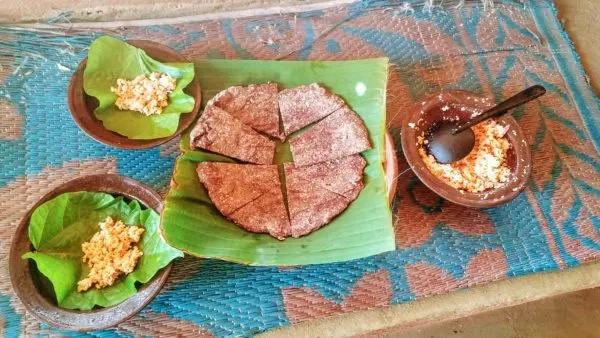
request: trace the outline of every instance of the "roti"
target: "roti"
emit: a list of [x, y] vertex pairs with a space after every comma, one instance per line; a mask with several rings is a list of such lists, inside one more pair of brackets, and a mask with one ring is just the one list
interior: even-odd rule
[[267, 83], [265, 84], [252, 84], [246, 87], [240, 86], [235, 86], [227, 88], [215, 96], [210, 102], [216, 106], [228, 112], [229, 114], [238, 119], [243, 123], [257, 131], [262, 132], [273, 137], [283, 140], [285, 136], [279, 131], [280, 125], [278, 95], [278, 88], [276, 83]]
[[364, 186], [362, 181], [364, 169], [366, 165], [366, 162], [361, 155], [356, 154], [342, 158], [307, 166], [297, 166], [288, 164], [286, 175], [292, 176], [292, 179], [299, 179], [310, 182], [316, 186], [322, 188], [352, 201], [356, 198]]
[[370, 143], [368, 137], [368, 132], [363, 122], [359, 116], [347, 106], [345, 106], [317, 123], [305, 132], [290, 139], [290, 146], [294, 161], [297, 166], [303, 166], [331, 160], [359, 153], [370, 148]]
[[225, 216], [247, 231], [258, 233], [267, 233], [280, 240], [290, 235], [290, 227], [279, 180], [277, 165], [255, 165], [212, 162], [203, 162], [197, 165], [197, 175], [207, 190], [210, 198], [217, 209]]
[[246, 162], [260, 164], [272, 164], [275, 152], [275, 143], [266, 137], [261, 135], [225, 111], [213, 105], [208, 105], [190, 134], [190, 145], [192, 149], [201, 148]]
[[289, 89], [282, 90], [279, 94], [278, 98], [282, 122], [284, 130], [286, 136], [304, 127], [325, 117], [339, 109], [344, 105], [344, 101], [338, 96], [329, 92], [315, 83], [309, 85], [305, 85]]
[[203, 162], [198, 164], [196, 171], [200, 181], [204, 185], [208, 192], [210, 199], [225, 217], [273, 189], [274, 185], [279, 185], [279, 179], [276, 165], [255, 165], [213, 162]]
[[276, 238], [282, 240], [291, 235], [290, 224], [284, 202], [282, 193], [279, 182], [277, 180], [277, 187], [267, 192], [231, 214], [227, 217], [237, 224], [248, 231], [256, 233], [267, 233]]
[[295, 166], [292, 164], [285, 164], [286, 187], [292, 237], [299, 237], [310, 233], [329, 223], [332, 219], [346, 209], [352, 200], [328, 190], [320, 186], [315, 182], [307, 180], [300, 173], [295, 171]]

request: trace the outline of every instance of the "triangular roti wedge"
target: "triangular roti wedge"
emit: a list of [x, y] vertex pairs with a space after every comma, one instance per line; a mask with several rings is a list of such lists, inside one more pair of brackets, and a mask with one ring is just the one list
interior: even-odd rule
[[[325, 188], [322, 184], [329, 180], [313, 180], [293, 164], [289, 163], [284, 165], [288, 208], [290, 219], [292, 237], [299, 237], [310, 233], [329, 223], [335, 217], [345, 210], [351, 202], [355, 199], [362, 188], [362, 181], [353, 188], [345, 192], [348, 196], [331, 191]], [[348, 186], [348, 184], [342, 184], [341, 186]], [[335, 185], [331, 188], [335, 190]]]
[[261, 135], [225, 111], [213, 105], [208, 105], [205, 109], [197, 123], [190, 133], [190, 145], [192, 149], [201, 148], [246, 162], [260, 164], [272, 164], [275, 152], [275, 143], [266, 137]]
[[279, 94], [279, 106], [285, 135], [289, 135], [294, 132], [333, 113], [344, 105], [344, 101], [338, 96], [329, 92], [324, 88], [315, 83], [308, 85], [304, 85], [293, 88], [282, 90]]
[[290, 223], [288, 217], [279, 183], [278, 181], [277, 188], [267, 192], [243, 207], [230, 214], [228, 217], [237, 224], [248, 231], [259, 233], [267, 233], [276, 238], [282, 240], [291, 235]]
[[297, 166], [288, 164], [286, 174], [292, 177], [292, 179], [299, 179], [310, 182], [314, 185], [346, 198], [350, 201], [354, 201], [364, 186], [362, 181], [364, 168], [366, 167], [366, 162], [361, 155], [356, 154], [333, 160], [319, 163], [307, 166]]
[[210, 199], [225, 217], [261, 196], [279, 186], [279, 179], [276, 165], [256, 165], [215, 162], [202, 162], [197, 165], [196, 171], [200, 181], [207, 189]]
[[283, 239], [290, 235], [290, 228], [276, 165], [256, 165], [213, 162], [203, 162], [197, 165], [197, 175], [207, 190], [210, 198], [217, 209], [225, 216], [247, 231], [259, 233], [267, 233], [278, 239]]
[[263, 84], [251, 84], [245, 87], [241, 86], [233, 86], [226, 89], [217, 94], [209, 103], [214, 105], [226, 111], [231, 115], [255, 130], [279, 139], [283, 141], [284, 135], [279, 130], [280, 124], [278, 97], [278, 88], [276, 83], [267, 83]]
[[299, 166], [303, 166], [331, 160], [359, 153], [370, 148], [370, 144], [368, 136], [368, 132], [361, 118], [352, 110], [345, 105], [344, 107], [323, 119], [301, 134], [290, 139], [289, 142], [295, 165]]

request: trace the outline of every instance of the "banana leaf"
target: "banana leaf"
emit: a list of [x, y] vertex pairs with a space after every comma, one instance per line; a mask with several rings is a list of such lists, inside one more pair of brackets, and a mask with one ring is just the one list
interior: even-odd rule
[[[182, 257], [183, 253], [167, 245], [158, 233], [160, 219], [157, 213], [150, 209], [143, 209], [137, 201], [126, 203], [121, 196], [116, 198], [109, 194], [93, 192], [73, 192], [62, 194], [38, 207], [32, 214], [29, 226], [29, 237], [35, 251], [26, 253], [22, 258], [34, 260], [38, 269], [51, 283], [59, 307], [69, 309], [89, 310], [96, 306], [107, 307], [118, 304], [137, 293], [136, 284], [148, 282], [156, 273], [177, 257]], [[88, 275], [89, 268], [82, 260], [81, 244], [89, 240], [99, 229], [99, 223], [108, 216], [125, 223], [144, 227], [145, 231], [138, 245], [143, 254], [133, 272], [124, 277], [118, 278], [114, 285], [101, 289], [93, 289], [83, 292], [77, 292], [77, 282]]]
[[[124, 41], [107, 36], [102, 36], [92, 43], [89, 50], [87, 63], [84, 72], [84, 89], [87, 94], [98, 98], [99, 104], [94, 113], [97, 119], [103, 122], [103, 127], [132, 139], [151, 139], [167, 137], [175, 133], [178, 127], [181, 114], [192, 112], [194, 105], [194, 98], [182, 92], [194, 78], [194, 67], [192, 63], [161, 63], [148, 56], [145, 51], [130, 45]], [[148, 75], [152, 72], [158, 72], [165, 73], [176, 79], [176, 89], [170, 93], [168, 105], [164, 108], [161, 114], [148, 116], [135, 111], [121, 110], [115, 105], [117, 95], [109, 89], [115, 86], [119, 78], [132, 80], [139, 75]]]
[[[204, 98], [208, 100], [220, 91], [230, 86], [273, 81], [280, 84], [281, 89], [317, 82], [341, 96], [363, 119], [368, 129], [373, 149], [361, 153], [368, 163], [364, 173], [365, 188], [356, 200], [342, 213], [327, 225], [307, 236], [279, 241], [266, 234], [256, 234], [245, 231], [224, 217], [214, 206], [195, 172], [196, 165], [203, 161], [234, 161], [225, 157], [201, 151], [192, 151], [189, 147], [189, 134], [183, 134], [181, 145], [183, 153], [176, 162], [171, 188], [166, 198], [165, 206], [161, 219], [161, 231], [167, 243], [192, 255], [203, 257], [210, 257], [252, 265], [272, 265], [287, 266], [345, 261], [377, 254], [396, 249], [390, 209], [388, 204], [384, 168], [385, 102], [388, 60], [381, 58], [367, 60], [322, 62], [280, 61], [207, 60], [196, 62], [197, 71], [201, 74], [201, 83]], [[282, 163], [291, 160], [288, 143], [279, 143], [276, 152], [276, 163]]]

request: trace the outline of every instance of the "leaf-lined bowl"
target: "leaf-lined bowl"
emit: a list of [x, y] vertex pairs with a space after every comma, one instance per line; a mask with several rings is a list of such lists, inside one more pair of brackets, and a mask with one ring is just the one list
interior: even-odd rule
[[[113, 326], [129, 318], [139, 311], [157, 295], [166, 281], [170, 271], [169, 261], [173, 258], [183, 256], [181, 252], [157, 243], [159, 239], [157, 218], [162, 209], [161, 197], [149, 187], [134, 180], [117, 175], [94, 175], [76, 179], [58, 187], [46, 195], [26, 214], [16, 231], [11, 248], [9, 260], [11, 281], [15, 292], [29, 312], [45, 323], [58, 328], [78, 331], [97, 330]], [[109, 214], [124, 214], [141, 221], [148, 231], [142, 238], [146, 247], [147, 259], [145, 264], [140, 261], [133, 273], [122, 278], [112, 287], [101, 290], [91, 290], [82, 294], [75, 294], [64, 288], [64, 283], [79, 277], [66, 273], [76, 261], [66, 259], [62, 261], [51, 262], [52, 258], [57, 258], [69, 251], [69, 240], [80, 241], [76, 232], [67, 233], [63, 230], [61, 236], [38, 230], [35, 224], [46, 223], [56, 223], [54, 229], [61, 229], [61, 224], [68, 225], [65, 229], [78, 225], [77, 220], [89, 217], [96, 219], [101, 218], [108, 209]], [[76, 209], [85, 213], [69, 214], [64, 207], [80, 205], [85, 207]], [[85, 311], [68, 310], [63, 308], [80, 309], [92, 308], [96, 305], [109, 306]], [[45, 253], [37, 257], [32, 257], [31, 251], [36, 248]], [[139, 281], [146, 282], [139, 287], [135, 293], [130, 292]], [[98, 205], [99, 214], [85, 206]], [[58, 248], [57, 252], [49, 252], [48, 247]], [[61, 243], [49, 241], [51, 237], [57, 238]], [[54, 214], [47, 213], [49, 206], [54, 210]], [[131, 203], [124, 203], [121, 198], [130, 199]], [[36, 263], [22, 257], [35, 258]], [[147, 209], [142, 211], [138, 201]], [[45, 271], [37, 270], [42, 266], [46, 266]], [[61, 299], [61, 308], [57, 303], [57, 298]], [[63, 283], [63, 287], [57, 287], [57, 277], [59, 284]], [[44, 220], [48, 215], [55, 216]], [[61, 198], [68, 195], [72, 198]]]
[[[201, 102], [201, 92], [197, 75], [185, 58], [173, 49], [156, 42], [141, 40], [130, 40], [126, 42], [105, 36], [94, 41], [91, 51], [95, 55], [90, 55], [80, 63], [70, 82], [68, 90], [68, 102], [70, 111], [75, 122], [88, 135], [101, 143], [118, 148], [127, 149], [140, 149], [152, 147], [162, 144], [179, 135], [195, 121]], [[115, 105], [116, 95], [110, 91], [110, 87], [116, 85], [117, 78], [132, 79], [141, 74], [146, 74], [152, 71], [164, 72], [178, 79], [177, 86], [175, 91], [169, 95], [169, 104], [161, 114], [149, 116], [136, 112], [119, 110]], [[109, 48], [115, 44], [122, 51], [117, 53], [117, 48]], [[130, 65], [126, 67], [122, 62], [126, 62]]]

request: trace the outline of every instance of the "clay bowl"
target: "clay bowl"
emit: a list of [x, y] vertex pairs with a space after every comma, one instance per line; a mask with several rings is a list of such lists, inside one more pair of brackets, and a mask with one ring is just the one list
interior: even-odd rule
[[[135, 140], [106, 129], [101, 121], [96, 118], [93, 112], [98, 105], [97, 99], [86, 94], [83, 88], [83, 74], [87, 61], [86, 57], [79, 65], [69, 84], [68, 93], [68, 99], [69, 109], [76, 124], [88, 135], [99, 142], [116, 148], [127, 149], [143, 149], [157, 146], [166, 142], [174, 138], [179, 135], [193, 123], [198, 114], [201, 103], [201, 89], [198, 80], [197, 73], [194, 79], [184, 90], [188, 95], [194, 96], [195, 104], [192, 111], [181, 115], [177, 131], [173, 135], [163, 138], [144, 140]], [[143, 40], [128, 40], [127, 43], [142, 49], [151, 57], [161, 62], [190, 62], [174, 50], [164, 45], [155, 42]]]
[[61, 309], [56, 305], [56, 301], [41, 285], [42, 277], [32, 260], [23, 260], [20, 256], [33, 249], [28, 236], [28, 228], [31, 215], [35, 209], [43, 203], [65, 192], [87, 191], [102, 192], [118, 195], [137, 200], [147, 208], [151, 208], [160, 213], [163, 207], [160, 195], [149, 187], [132, 179], [117, 175], [92, 175], [73, 180], [56, 188], [47, 194], [30, 209], [22, 220], [15, 233], [10, 251], [9, 266], [11, 282], [15, 292], [27, 310], [41, 321], [60, 329], [75, 331], [86, 331], [103, 329], [114, 326], [126, 320], [134, 315], [147, 305], [160, 291], [167, 279], [171, 269], [171, 264], [158, 272], [153, 279], [139, 288], [138, 293], [121, 303], [112, 307], [85, 311]]
[[[448, 201], [471, 208], [485, 208], [497, 206], [509, 202], [520, 194], [526, 185], [531, 173], [531, 155], [523, 133], [517, 121], [508, 114], [496, 121], [509, 128], [506, 136], [511, 145], [507, 161], [512, 173], [510, 180], [500, 188], [476, 193], [461, 191], [448, 185], [431, 173], [425, 165], [418, 152], [417, 137], [430, 127], [433, 122], [441, 120], [446, 113], [442, 112], [440, 108], [445, 105], [458, 108], [458, 113], [451, 113], [461, 121], [467, 120], [473, 112], [480, 112], [492, 107], [494, 103], [490, 100], [477, 94], [466, 91], [454, 90], [438, 92], [418, 102], [408, 109], [403, 119], [401, 128], [402, 134], [401, 141], [404, 154], [409, 165], [420, 180], [430, 189]], [[462, 107], [466, 108], [464, 112], [459, 111]]]
[[384, 168], [386, 177], [387, 185], [388, 199], [388, 203], [391, 204], [395, 196], [397, 184], [398, 172], [398, 164], [395, 145], [392, 137], [386, 130], [385, 137], [385, 148], [386, 160], [384, 164]]

